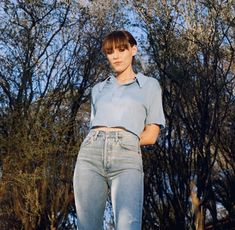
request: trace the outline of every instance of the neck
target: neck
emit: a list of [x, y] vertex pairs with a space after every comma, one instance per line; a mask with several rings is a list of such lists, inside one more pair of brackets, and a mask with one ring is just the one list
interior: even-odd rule
[[118, 73], [116, 74], [116, 78], [119, 80], [131, 79], [135, 77], [136, 74], [135, 73], [132, 68], [130, 69], [128, 69], [120, 73]]

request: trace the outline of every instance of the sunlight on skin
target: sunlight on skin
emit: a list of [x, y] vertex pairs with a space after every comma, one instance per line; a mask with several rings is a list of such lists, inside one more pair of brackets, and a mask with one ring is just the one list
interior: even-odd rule
[[160, 133], [160, 126], [155, 124], [148, 124], [150, 125], [146, 125], [143, 131], [140, 136], [140, 145], [144, 145], [155, 144], [156, 141]]
[[[137, 47], [135, 46], [131, 46], [129, 45], [128, 49], [122, 48], [116, 48], [112, 49], [108, 54], [107, 52], [107, 58], [111, 66], [114, 70], [116, 72], [117, 76], [116, 75], [117, 80], [121, 81], [130, 79], [131, 76], [135, 76], [135, 74], [132, 67], [132, 61], [137, 52]], [[150, 125], [146, 125], [140, 137], [140, 145], [148, 145], [155, 144], [160, 132], [160, 126], [156, 124], [148, 124]]]

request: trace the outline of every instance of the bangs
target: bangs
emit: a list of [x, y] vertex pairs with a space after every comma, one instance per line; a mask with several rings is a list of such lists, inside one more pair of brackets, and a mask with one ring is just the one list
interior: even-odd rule
[[114, 31], [106, 36], [103, 41], [102, 46], [102, 50], [105, 54], [112, 53], [114, 48], [121, 49], [128, 49], [130, 44], [132, 46], [135, 45], [136, 45], [136, 41], [134, 39], [134, 43], [129, 37], [129, 34], [126, 34], [126, 31]]
[[103, 45], [102, 49], [105, 54], [112, 53], [114, 49], [128, 49], [128, 45], [129, 45], [128, 41], [124, 40], [116, 39], [112, 40], [107, 40]]

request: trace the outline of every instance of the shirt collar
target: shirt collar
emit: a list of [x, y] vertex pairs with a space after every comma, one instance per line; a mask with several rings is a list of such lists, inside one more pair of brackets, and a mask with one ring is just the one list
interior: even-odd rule
[[[136, 76], [136, 81], [138, 84], [140, 88], [142, 88], [145, 82], [147, 77], [142, 74], [143, 73], [138, 73]], [[111, 82], [115, 81], [115, 77], [112, 75], [108, 77], [105, 80], [100, 83], [99, 87], [99, 91], [101, 91], [106, 83], [113, 83]]]
[[137, 81], [140, 87], [141, 88], [142, 88], [144, 84], [147, 79], [147, 77], [141, 73], [138, 73], [136, 76]]

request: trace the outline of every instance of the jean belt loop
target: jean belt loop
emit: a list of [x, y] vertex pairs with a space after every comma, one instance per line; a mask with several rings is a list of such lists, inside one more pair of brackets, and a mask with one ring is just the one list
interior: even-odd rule
[[96, 140], [99, 133], [99, 130], [96, 130], [94, 134], [94, 140]]
[[119, 131], [115, 132], [115, 141], [117, 144], [118, 140], [118, 136], [119, 132], [117, 132]]
[[117, 137], [118, 140], [121, 139], [122, 135], [121, 136], [121, 132], [118, 132], [118, 139]]

